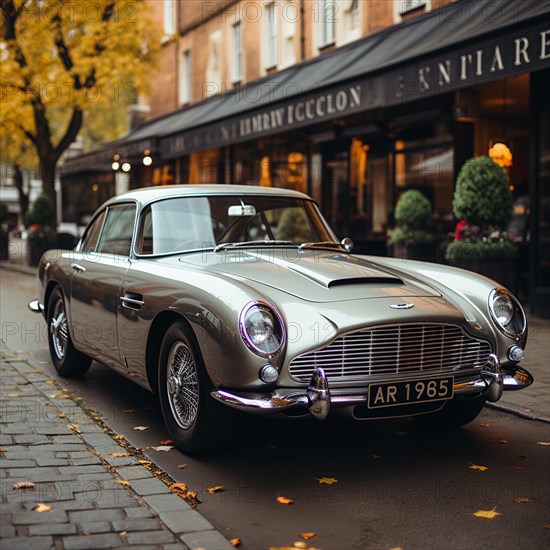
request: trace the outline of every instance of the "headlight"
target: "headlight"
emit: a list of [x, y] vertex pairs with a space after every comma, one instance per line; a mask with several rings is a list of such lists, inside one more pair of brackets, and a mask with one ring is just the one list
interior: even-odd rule
[[489, 296], [489, 308], [491, 316], [499, 328], [503, 333], [511, 338], [517, 338], [524, 333], [526, 326], [526, 318], [523, 309], [515, 297], [507, 290], [500, 288], [492, 290]]
[[241, 336], [246, 345], [255, 353], [263, 357], [269, 357], [278, 353], [282, 348], [285, 342], [285, 334], [284, 325], [282, 320], [276, 311], [267, 304], [262, 302], [252, 302], [242, 310], [239, 323]]

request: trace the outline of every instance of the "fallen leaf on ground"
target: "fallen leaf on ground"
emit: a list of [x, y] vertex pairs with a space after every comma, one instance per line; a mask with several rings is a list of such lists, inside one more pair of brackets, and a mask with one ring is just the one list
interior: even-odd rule
[[292, 499], [282, 496], [277, 496], [276, 501], [282, 504], [293, 504], [294, 501]]
[[170, 486], [169, 487], [171, 491], [178, 494], [182, 494], [186, 495], [188, 491], [188, 486], [184, 483], [175, 483]]
[[130, 486], [130, 482], [126, 480], [116, 480], [116, 483], [121, 485], [124, 486]]
[[0, 447], [0, 452], [3, 452], [1, 453], [5, 452], [5, 449], [3, 447]]
[[63, 394], [59, 394], [51, 396], [52, 398], [63, 399], [70, 399], [70, 396], [62, 393]]
[[550, 446], [550, 442], [538, 441], [540, 442], [537, 442], [538, 445], [543, 446]]
[[501, 515], [500, 513], [496, 512], [496, 508], [492, 509], [494, 510], [480, 510], [476, 511], [473, 515], [477, 517], [489, 519], [493, 519], [497, 516]]
[[25, 488], [35, 488], [35, 483], [30, 481], [22, 481], [14, 484], [13, 487], [14, 490], [17, 490]]
[[481, 423], [480, 426], [483, 427], [489, 427], [493, 425], [490, 423]]
[[321, 478], [314, 478], [317, 479], [319, 482], [319, 484], [326, 484], [331, 485], [337, 482], [337, 479], [333, 478], [325, 477]]
[[116, 457], [126, 457], [131, 456], [131, 453], [129, 452], [117, 452], [113, 453], [110, 453], [111, 456]]
[[150, 466], [152, 463], [151, 461], [143, 459], [140, 459], [137, 461], [146, 467]]
[[302, 538], [306, 540], [307, 540], [316, 536], [316, 533], [310, 532], [306, 533], [301, 533], [300, 536]]
[[168, 445], [174, 443], [173, 439], [169, 439], [161, 441], [161, 445]]
[[80, 434], [81, 432], [79, 428], [79, 425], [75, 424], [68, 424], [68, 428], [75, 432], [75, 433]]
[[66, 418], [66, 414], [64, 413], [58, 413], [58, 415], [57, 416], [62, 419]]
[[241, 539], [239, 538], [232, 538], [234, 539], [230, 539], [229, 541], [232, 546], [237, 547], [241, 544]]
[[528, 498], [522, 497], [517, 497], [516, 499], [515, 497], [515, 502], [520, 504], [525, 503], [529, 503], [532, 501]]
[[167, 445], [163, 446], [151, 447], [153, 450], [158, 451], [162, 451], [167, 452], [174, 448], [173, 446], [165, 446]]
[[46, 504], [42, 503], [37, 503], [32, 509], [32, 511], [39, 512], [50, 512], [52, 511], [52, 507]]
[[133, 428], [134, 430], [143, 431], [148, 429], [148, 427], [144, 426], [137, 426]]
[[295, 548], [303, 549], [307, 549], [309, 545], [306, 542], [302, 541], [298, 541], [293, 543]]
[[187, 464], [180, 464], [176, 466], [180, 469], [182, 469], [186, 468]]
[[472, 464], [468, 467], [471, 469], [475, 470], [484, 471], [488, 470], [488, 467], [474, 464]]
[[225, 490], [224, 486], [213, 486], [215, 487], [208, 488], [207, 491], [208, 494], [213, 494], [219, 492], [221, 492]]
[[116, 435], [115, 436], [114, 434], [113, 439], [118, 440], [124, 439], [124, 436], [120, 434]]
[[119, 536], [123, 537], [127, 535], [127, 531], [122, 531], [118, 533], [119, 535]]

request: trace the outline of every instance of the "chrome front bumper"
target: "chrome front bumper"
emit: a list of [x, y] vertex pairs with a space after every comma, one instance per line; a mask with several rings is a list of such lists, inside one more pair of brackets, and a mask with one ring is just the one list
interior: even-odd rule
[[[323, 421], [328, 415], [332, 405], [344, 407], [367, 404], [368, 387], [364, 387], [364, 393], [331, 395], [329, 385], [323, 369], [316, 367], [307, 390], [279, 389], [269, 394], [257, 396], [240, 395], [221, 389], [216, 389], [211, 392], [212, 397], [225, 404], [242, 411], [262, 414], [270, 414], [292, 410], [301, 410], [308, 411], [316, 418]], [[483, 393], [489, 402], [496, 402], [501, 398], [503, 391], [524, 389], [533, 383], [533, 377], [529, 372], [521, 367], [516, 366], [511, 370], [502, 370], [498, 357], [492, 353], [479, 374], [467, 377], [456, 378], [453, 387], [453, 395], [462, 395]]]

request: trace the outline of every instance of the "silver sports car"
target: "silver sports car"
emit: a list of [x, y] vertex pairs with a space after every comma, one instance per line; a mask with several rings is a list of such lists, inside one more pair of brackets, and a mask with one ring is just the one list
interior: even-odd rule
[[75, 251], [51, 250], [44, 255], [38, 268], [39, 296], [28, 307], [45, 315], [52, 361], [59, 374], [70, 377], [85, 375], [93, 358], [158, 394], [167, 428], [175, 443], [186, 453], [201, 453], [223, 444], [235, 427], [239, 411], [261, 414], [311, 415], [321, 420], [333, 411], [348, 414], [358, 420], [409, 416], [441, 426], [457, 426], [473, 421], [487, 401], [497, 401], [505, 390], [525, 389], [534, 379], [520, 364], [527, 340], [527, 320], [521, 305], [509, 291], [483, 276], [444, 265], [351, 254], [351, 240], [338, 241], [314, 202], [305, 194], [281, 189], [222, 185], [192, 185], [139, 189], [109, 200], [95, 213]]

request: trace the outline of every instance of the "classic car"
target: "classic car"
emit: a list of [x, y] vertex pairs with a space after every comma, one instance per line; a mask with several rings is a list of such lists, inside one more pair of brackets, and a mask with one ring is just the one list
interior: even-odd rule
[[189, 185], [139, 189], [111, 199], [96, 212], [75, 249], [47, 251], [38, 266], [39, 296], [28, 306], [46, 318], [52, 363], [62, 377], [83, 376], [95, 359], [157, 394], [170, 436], [185, 453], [201, 453], [221, 445], [233, 432], [240, 412], [326, 418], [329, 412], [349, 415], [358, 420], [411, 416], [435, 426], [461, 426], [475, 419], [487, 401], [496, 402], [504, 391], [528, 387], [534, 379], [521, 365], [527, 338], [527, 319], [520, 303], [507, 289], [482, 276], [446, 265], [353, 254], [350, 239], [339, 242], [312, 199], [299, 192], [272, 188], [229, 185]]

